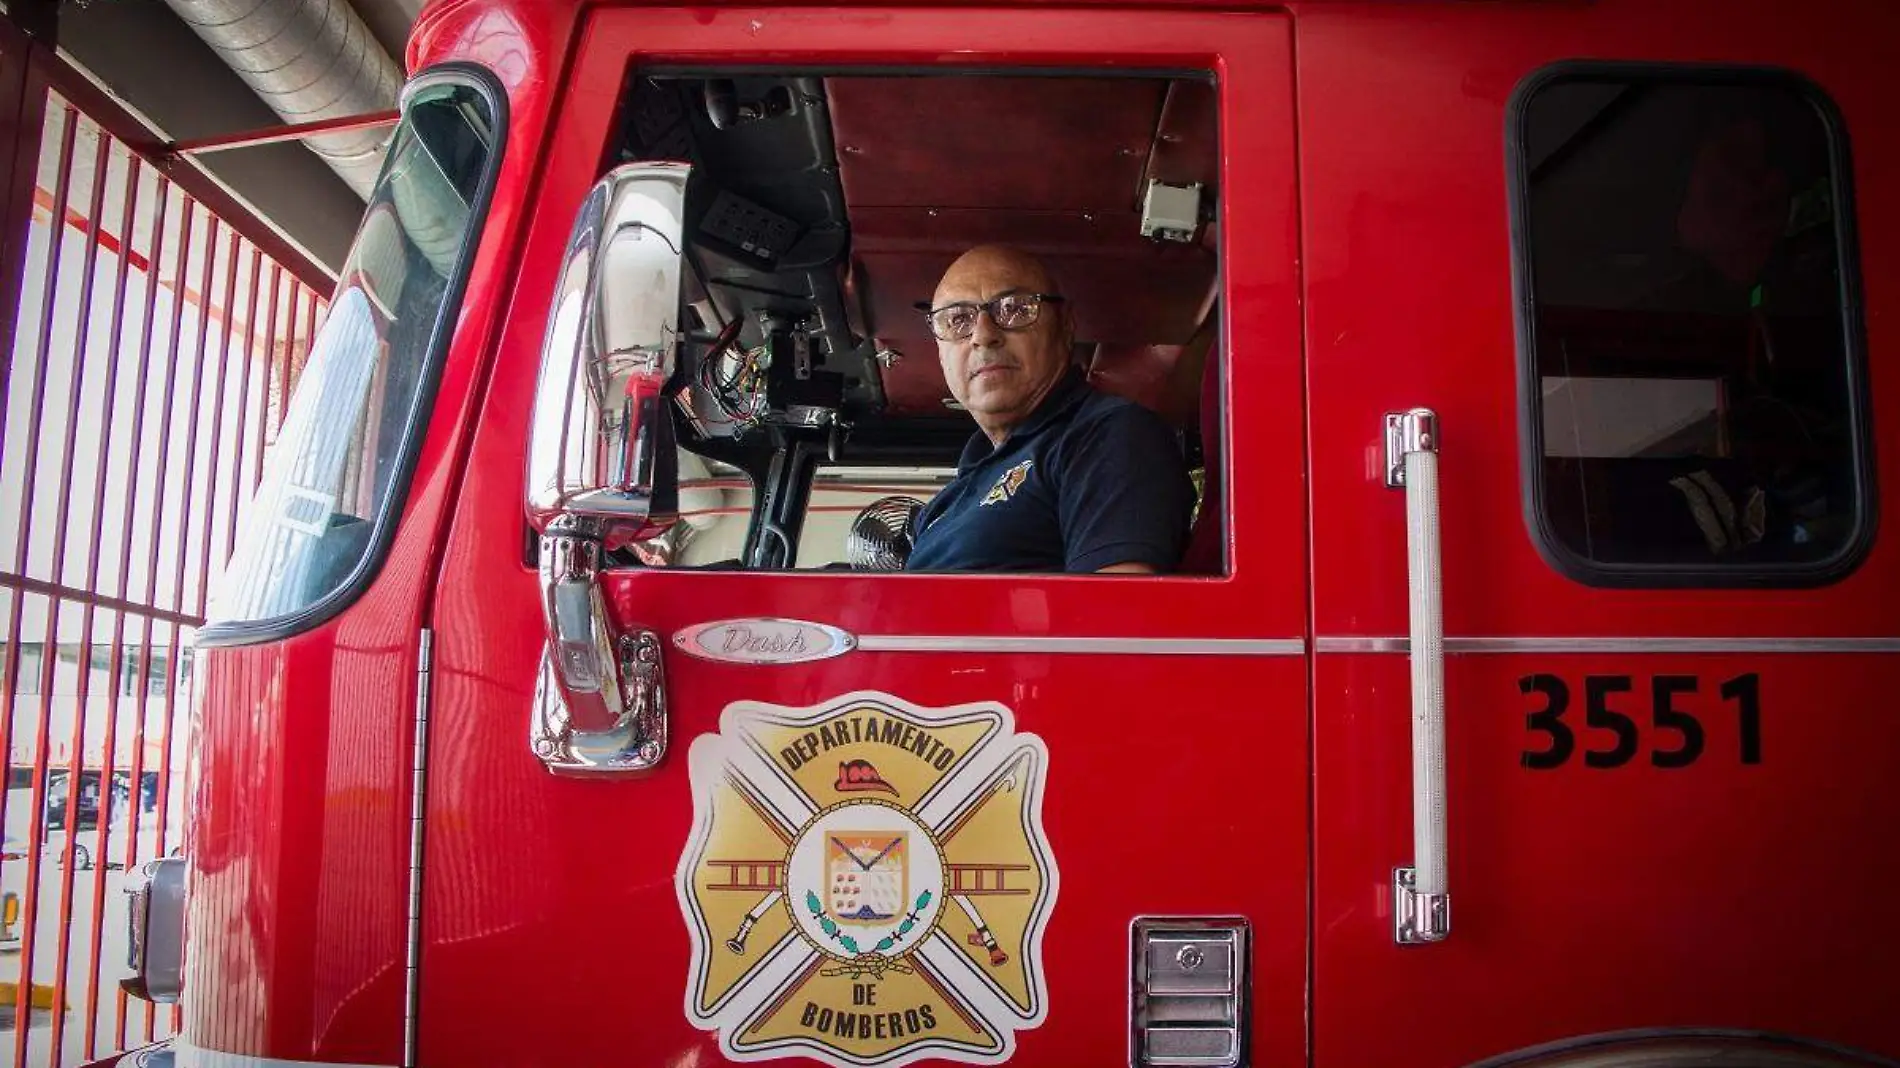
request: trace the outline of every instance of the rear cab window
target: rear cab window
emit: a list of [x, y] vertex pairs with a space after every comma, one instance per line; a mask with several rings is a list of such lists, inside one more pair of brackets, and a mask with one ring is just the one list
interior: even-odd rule
[[1700, 585], [1815, 584], [1841, 577], [1859, 561], [1872, 537], [1874, 514], [1846, 144], [1839, 117], [1819, 90], [1790, 74], [1591, 64], [1547, 69], [1518, 90], [1511, 129], [1529, 520], [1545, 556], [1572, 578], [1596, 585]]

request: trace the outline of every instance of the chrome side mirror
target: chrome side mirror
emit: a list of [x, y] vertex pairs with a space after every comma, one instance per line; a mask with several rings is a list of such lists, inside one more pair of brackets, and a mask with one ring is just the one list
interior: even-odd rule
[[525, 504], [528, 520], [540, 534], [540, 570], [547, 635], [531, 727], [531, 749], [554, 771], [588, 773], [644, 771], [662, 760], [668, 738], [659, 636], [637, 627], [615, 634], [597, 581], [603, 550], [661, 533], [676, 520], [677, 451], [664, 389], [674, 370], [679, 334], [685, 191], [690, 167], [676, 163], [636, 163], [614, 168], [593, 187], [580, 209], [562, 261], [536, 388], [528, 453]]
[[125, 891], [129, 898], [127, 938], [129, 975], [121, 980], [121, 987], [131, 996], [159, 1004], [174, 1004], [182, 994], [187, 875], [185, 858], [173, 856], [150, 861], [128, 880]]

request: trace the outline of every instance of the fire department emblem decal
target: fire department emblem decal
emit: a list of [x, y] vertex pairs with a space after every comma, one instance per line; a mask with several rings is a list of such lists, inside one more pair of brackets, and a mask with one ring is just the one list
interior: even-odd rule
[[926, 1057], [985, 1064], [1001, 1063], [1013, 1053], [1015, 1031], [1040, 1025], [1048, 1008], [1040, 942], [1057, 894], [1058, 874], [1040, 824], [1048, 755], [1038, 736], [1015, 733], [1010, 710], [993, 704], [924, 709], [883, 694], [859, 693], [803, 709], [744, 702], [726, 708], [718, 732], [696, 738], [688, 756], [696, 819], [677, 872], [677, 890], [693, 945], [684, 1009], [694, 1025], [718, 1032], [722, 1054], [737, 1061], [803, 1056], [838, 1065], [903, 1065]]

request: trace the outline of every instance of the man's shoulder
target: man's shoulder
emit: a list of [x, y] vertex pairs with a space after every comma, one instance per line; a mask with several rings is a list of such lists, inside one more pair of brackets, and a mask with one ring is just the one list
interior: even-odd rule
[[1070, 421], [1070, 433], [1088, 430], [1099, 433], [1131, 433], [1173, 438], [1175, 429], [1156, 412], [1130, 399], [1087, 386], [1081, 401], [1077, 404]]
[[1098, 472], [1155, 477], [1178, 475], [1185, 480], [1187, 468], [1181, 440], [1175, 428], [1158, 414], [1133, 400], [1090, 388], [1086, 397], [1076, 405], [1060, 438], [1054, 443], [1050, 459], [1058, 470], [1077, 474], [1086, 471], [1091, 478]]

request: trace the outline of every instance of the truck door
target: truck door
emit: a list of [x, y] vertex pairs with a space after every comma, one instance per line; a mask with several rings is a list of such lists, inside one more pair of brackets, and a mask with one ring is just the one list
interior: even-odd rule
[[[550, 136], [519, 274], [438, 582], [428, 738], [419, 1057], [425, 1065], [695, 1064], [786, 1057], [857, 1066], [918, 1059], [1042, 1065], [1150, 1063], [1298, 1063], [1305, 1045], [1308, 778], [1305, 505], [1289, 19], [1273, 14], [619, 9], [589, 15]], [[661, 678], [643, 692], [664, 700], [665, 748], [630, 752], [649, 771], [558, 774], [568, 723], [536, 702], [547, 629], [523, 514], [523, 468], [544, 335], [574, 220], [615, 143], [630, 71], [690, 71], [723, 65], [908, 75], [1211, 72], [1220, 105], [1219, 300], [1223, 325], [1203, 427], [1214, 474], [1202, 518], [1221, 522], [1213, 574], [1131, 577], [605, 568], [597, 586], [611, 624]], [[965, 136], [1009, 116], [975, 113], [915, 117], [917, 135]], [[1105, 158], [1138, 180], [1156, 113], [1135, 117], [1144, 139]], [[1133, 179], [1112, 220], [1077, 214], [1073, 226], [1137, 225], [1140, 187]], [[1130, 1027], [1137, 975], [1144, 991], [1140, 1031]], [[969, 142], [1018, 161], [1021, 146]], [[906, 357], [934, 367], [933, 348]]]
[[[1313, 476], [1316, 756], [1314, 1059], [1318, 1064], [1464, 1065], [1535, 1046], [1640, 1031], [1644, 1041], [1818, 1041], [1894, 1056], [1900, 1040], [1880, 976], [1898, 937], [1882, 917], [1897, 865], [1887, 841], [1900, 754], [1883, 708], [1900, 675], [1895, 643], [1900, 553], [1873, 529], [1877, 497], [1892, 493], [1896, 440], [1869, 427], [1900, 404], [1894, 376], [1867, 376], [1881, 301], [1892, 299], [1892, 217], [1856, 207], [1854, 192], [1891, 186], [1895, 161], [1882, 64], [1856, 44], [1892, 13], [1869, 4], [1786, 12], [1759, 5], [1610, 3], [1310, 12], [1299, 18], [1299, 82]], [[1440, 542], [1444, 724], [1442, 751], [1414, 753], [1413, 664], [1430, 660], [1421, 617], [1408, 610], [1407, 489], [1387, 488], [1385, 418], [1420, 407], [1436, 415], [1410, 447], [1436, 456]], [[1434, 799], [1442, 807], [1448, 863], [1431, 878], [1450, 908], [1427, 911], [1394, 876], [1425, 878]], [[1442, 765], [1443, 794], [1412, 795]]]

